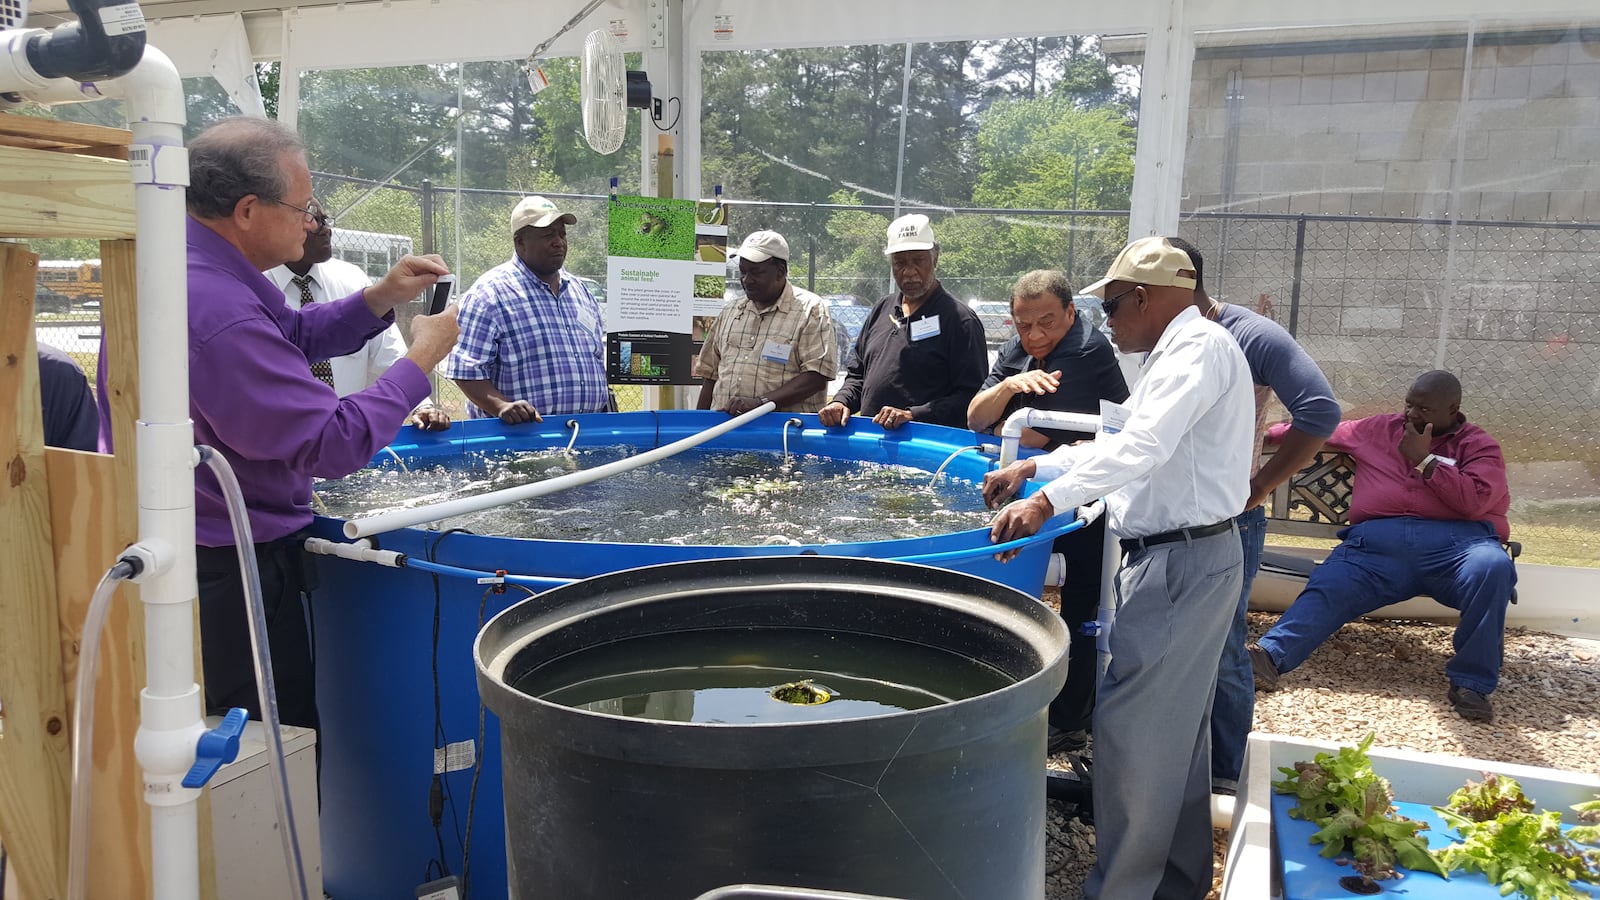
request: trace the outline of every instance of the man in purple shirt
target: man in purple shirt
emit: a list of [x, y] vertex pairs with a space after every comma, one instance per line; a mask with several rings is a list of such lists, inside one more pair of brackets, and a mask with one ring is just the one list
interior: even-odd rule
[[[1271, 630], [1248, 648], [1258, 690], [1275, 690], [1280, 675], [1297, 667], [1324, 641], [1348, 621], [1419, 594], [1427, 594], [1461, 614], [1454, 638], [1455, 655], [1446, 666], [1449, 703], [1465, 719], [1490, 722], [1494, 714], [1488, 696], [1497, 686], [1502, 659], [1505, 611], [1516, 579], [1513, 564], [1501, 545], [1509, 537], [1506, 469], [1498, 442], [1460, 415], [1461, 384], [1450, 372], [1432, 371], [1419, 376], [1407, 394], [1403, 413], [1381, 415], [1341, 423], [1325, 446], [1351, 454], [1357, 465], [1347, 528], [1340, 532], [1342, 542], [1312, 574], [1304, 590]], [[1285, 425], [1270, 430], [1268, 440], [1282, 439]]]
[[[312, 374], [308, 363], [354, 352], [393, 322], [393, 308], [412, 299], [448, 271], [439, 257], [405, 257], [379, 281], [347, 297], [296, 311], [262, 271], [300, 259], [306, 234], [316, 229], [310, 176], [302, 142], [291, 129], [266, 119], [234, 118], [210, 127], [191, 143], [187, 225], [190, 399], [196, 442], [215, 448], [232, 467], [243, 493], [258, 560], [281, 718], [285, 723], [317, 727], [313, 670], [303, 604], [306, 583], [300, 532], [311, 523], [312, 477], [343, 477], [361, 468], [390, 440], [431, 389], [426, 375], [448, 352], [456, 340], [455, 309], [413, 319], [411, 350], [367, 389], [342, 398]], [[260, 718], [235, 541], [220, 486], [207, 467], [196, 473], [197, 570], [207, 711], [218, 712], [237, 706]]]

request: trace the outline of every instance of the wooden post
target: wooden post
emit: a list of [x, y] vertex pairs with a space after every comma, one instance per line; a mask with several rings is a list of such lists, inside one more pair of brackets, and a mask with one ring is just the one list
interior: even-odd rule
[[27, 900], [65, 897], [70, 788], [70, 757], [66, 696], [61, 677], [61, 654], [48, 479], [45, 465], [33, 303], [38, 258], [20, 244], [0, 244], [0, 470], [0, 546], [5, 547], [5, 564], [0, 566], [0, 733], [0, 837]]
[[[135, 428], [138, 406], [135, 252], [132, 240], [108, 240], [101, 243], [107, 382], [116, 457], [44, 448], [35, 349], [32, 297], [37, 258], [17, 244], [0, 244], [0, 467], [0, 545], [5, 547], [0, 577], [0, 831], [22, 900], [59, 900], [65, 893], [70, 785], [69, 704], [79, 666], [78, 643], [88, 601], [101, 575], [137, 536]], [[134, 237], [133, 184], [126, 161], [130, 134], [122, 130], [0, 113], [0, 237]], [[133, 752], [145, 667], [143, 611], [131, 584], [120, 588], [106, 623], [98, 683], [88, 892], [91, 900], [150, 900], [150, 820], [142, 798], [143, 778]], [[202, 897], [216, 897], [210, 842], [209, 805], [201, 798]]]
[[[673, 182], [674, 158], [675, 154], [672, 135], [660, 133], [657, 137], [657, 195], [662, 198], [672, 198], [674, 193]], [[661, 385], [653, 389], [657, 391], [657, 409], [670, 410], [678, 408], [677, 397], [679, 392], [677, 385]]]

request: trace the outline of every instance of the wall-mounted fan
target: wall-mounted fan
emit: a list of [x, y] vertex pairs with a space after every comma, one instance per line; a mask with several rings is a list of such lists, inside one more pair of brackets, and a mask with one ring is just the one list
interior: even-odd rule
[[626, 133], [627, 108], [648, 108], [651, 103], [651, 87], [645, 72], [626, 70], [621, 47], [610, 33], [601, 28], [588, 33], [585, 41], [581, 71], [581, 99], [585, 139], [592, 149], [603, 154], [610, 154], [619, 149]]

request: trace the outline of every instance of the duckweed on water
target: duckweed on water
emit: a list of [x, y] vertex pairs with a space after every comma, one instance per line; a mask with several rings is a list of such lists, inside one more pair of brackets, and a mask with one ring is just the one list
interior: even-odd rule
[[[435, 523], [430, 528], [467, 528], [479, 534], [560, 540], [719, 545], [842, 543], [919, 537], [983, 527], [989, 520], [977, 484], [947, 479], [930, 489], [925, 471], [902, 467], [794, 454], [786, 464], [779, 452], [693, 450], [660, 462], [569, 490]], [[571, 457], [559, 449], [495, 455], [469, 453], [443, 464], [417, 466], [404, 475], [391, 463], [316, 487], [334, 517], [351, 518], [390, 509], [410, 507], [522, 485], [609, 463], [638, 452], [636, 447], [618, 446], [575, 450]]]

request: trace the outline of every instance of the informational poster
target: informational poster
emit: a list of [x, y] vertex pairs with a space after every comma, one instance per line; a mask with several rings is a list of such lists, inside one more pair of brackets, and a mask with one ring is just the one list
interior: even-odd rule
[[694, 385], [693, 364], [706, 327], [721, 310], [726, 286], [727, 248], [726, 206], [714, 203], [647, 197], [617, 197], [610, 203], [608, 237], [608, 277], [606, 311], [608, 334], [608, 379], [613, 383]]

